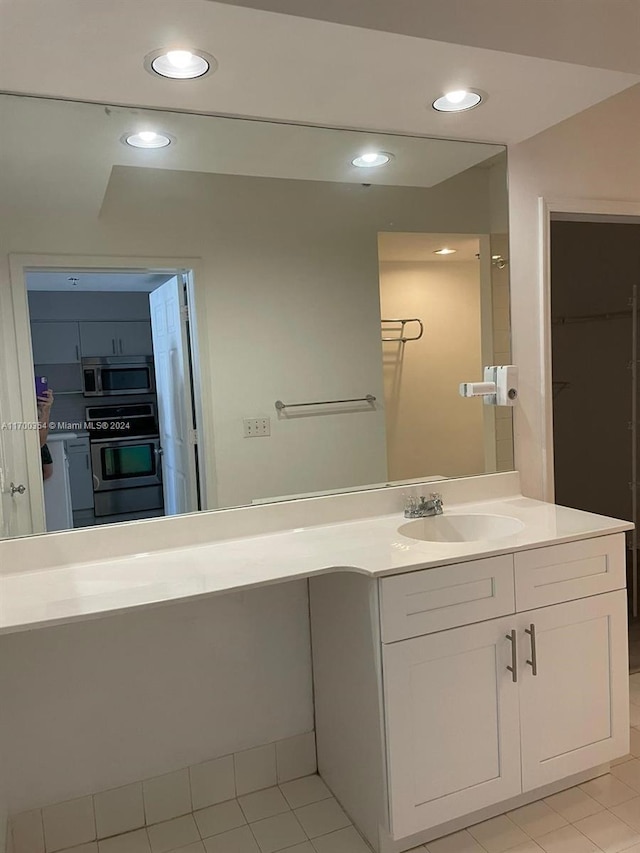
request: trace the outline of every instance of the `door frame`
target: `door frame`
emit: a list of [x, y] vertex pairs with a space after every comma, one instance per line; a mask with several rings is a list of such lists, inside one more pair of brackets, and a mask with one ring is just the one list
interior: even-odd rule
[[[212, 388], [207, 336], [198, 332], [208, 328], [204, 293], [197, 294], [196, 281], [204, 281], [204, 272], [201, 258], [187, 258], [54, 254], [13, 254], [9, 254], [9, 271], [13, 313], [0, 318], [0, 330], [10, 341], [15, 334], [16, 345], [17, 381], [19, 387], [21, 419], [26, 423], [37, 422], [37, 411], [33, 387], [34, 368], [26, 278], [27, 272], [48, 270], [53, 271], [148, 273], [186, 274], [188, 299], [190, 314], [190, 340], [194, 386], [200, 388]], [[31, 533], [46, 532], [44, 509], [44, 498], [38, 438], [36, 430], [25, 430], [26, 476]], [[215, 453], [199, 454], [199, 484], [202, 509], [214, 509], [217, 504], [216, 488]], [[214, 448], [213, 407], [210, 399], [203, 403], [201, 394], [196, 397], [195, 406], [198, 443], [208, 448]], [[13, 477], [22, 482], [23, 478], [16, 472]]]
[[543, 494], [540, 499], [551, 502], [555, 500], [554, 451], [553, 434], [552, 352], [551, 307], [551, 221], [560, 215], [573, 221], [621, 223], [628, 222], [640, 223], [640, 202], [568, 198], [548, 198], [540, 196], [538, 200], [538, 272], [537, 281], [539, 317], [539, 358], [537, 369], [540, 381], [541, 403], [541, 443], [541, 457]]

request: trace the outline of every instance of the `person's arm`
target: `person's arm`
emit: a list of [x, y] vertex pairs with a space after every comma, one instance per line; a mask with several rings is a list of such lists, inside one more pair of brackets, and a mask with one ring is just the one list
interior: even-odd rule
[[48, 389], [43, 395], [37, 398], [37, 402], [39, 429], [40, 448], [44, 446], [47, 440], [49, 428], [50, 414], [54, 399], [52, 390]]
[[54, 468], [53, 462], [50, 451], [47, 444], [44, 444], [41, 448], [41, 454], [42, 472], [43, 480], [47, 480], [53, 476]]

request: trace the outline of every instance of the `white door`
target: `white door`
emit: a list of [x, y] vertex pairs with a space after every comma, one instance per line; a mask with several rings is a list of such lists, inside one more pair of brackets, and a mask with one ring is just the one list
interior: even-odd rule
[[392, 835], [396, 840], [516, 795], [521, 792], [518, 687], [507, 667], [512, 665], [512, 644], [506, 637], [516, 626], [516, 615], [385, 645], [383, 649], [388, 764]]
[[198, 508], [194, 438], [186, 311], [186, 303], [183, 286], [177, 276], [150, 293], [151, 320], [157, 391], [160, 440], [162, 451], [162, 468], [165, 514], [169, 515], [194, 511]]
[[[628, 659], [626, 639], [627, 609], [626, 591], [622, 590], [534, 610], [518, 616], [521, 654], [520, 700], [523, 789], [527, 791], [609, 761], [629, 752]], [[524, 661], [533, 659], [531, 636], [524, 633], [532, 623], [535, 630], [535, 654], [538, 675], [532, 675], [532, 666]]]
[[[8, 473], [5, 460], [5, 452], [3, 438], [4, 431], [0, 430], [0, 538], [5, 538], [10, 535], [9, 522], [10, 505], [9, 504], [10, 494], [8, 490]], [[2, 419], [2, 414], [0, 410], [0, 422]]]

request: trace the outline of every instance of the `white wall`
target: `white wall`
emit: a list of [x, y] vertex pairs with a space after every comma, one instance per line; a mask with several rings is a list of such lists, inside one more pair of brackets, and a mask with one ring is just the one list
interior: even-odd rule
[[8, 806], [14, 812], [117, 786], [239, 750], [312, 730], [313, 724], [307, 590], [306, 582], [294, 582], [192, 603], [183, 603], [86, 622], [1, 637], [0, 654], [2, 774], [9, 780]]
[[516, 466], [521, 473], [524, 492], [533, 497], [544, 497], [543, 473], [545, 469], [547, 448], [543, 445], [544, 429], [544, 406], [540, 391], [543, 375], [544, 356], [541, 333], [542, 322], [538, 286], [539, 262], [538, 197], [557, 198], [613, 200], [640, 202], [640, 160], [637, 141], [640, 137], [640, 87], [636, 86], [524, 142], [509, 149], [510, 237], [511, 306], [514, 361], [520, 367], [520, 400], [516, 410]]
[[[509, 274], [509, 252], [508, 235], [504, 233], [492, 233], [490, 243], [490, 255], [500, 255], [508, 263], [501, 269], [492, 263], [491, 270], [492, 320], [492, 363], [497, 365], [512, 364], [511, 350], [510, 299]], [[496, 471], [510, 471], [514, 469], [513, 408], [505, 407], [494, 407], [495, 425]], [[501, 224], [506, 227], [506, 221]]]
[[[482, 399], [462, 399], [457, 391], [461, 382], [474, 381], [482, 375], [480, 297], [480, 270], [478, 261], [465, 262], [445, 261], [438, 262], [398, 261], [380, 263], [381, 308], [383, 317], [417, 317], [423, 320], [425, 331], [421, 340], [404, 344], [387, 343], [383, 345], [389, 478], [396, 480], [431, 474], [451, 476], [485, 472]], [[407, 327], [406, 334], [413, 335], [417, 326]]]

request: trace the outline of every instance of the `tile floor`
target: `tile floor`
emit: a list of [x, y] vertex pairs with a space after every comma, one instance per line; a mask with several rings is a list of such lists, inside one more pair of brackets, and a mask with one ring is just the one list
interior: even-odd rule
[[190, 853], [273, 853], [286, 849], [287, 853], [371, 853], [329, 790], [318, 776], [313, 775], [261, 790], [133, 831], [67, 849], [59, 853]]
[[[313, 775], [264, 789], [137, 830], [64, 850], [59, 853], [232, 853], [370, 853], [369, 849], [320, 777]], [[591, 853], [640, 853], [640, 677], [640, 673], [630, 676], [631, 724], [631, 753], [614, 763], [609, 774], [414, 849], [411, 853]]]

